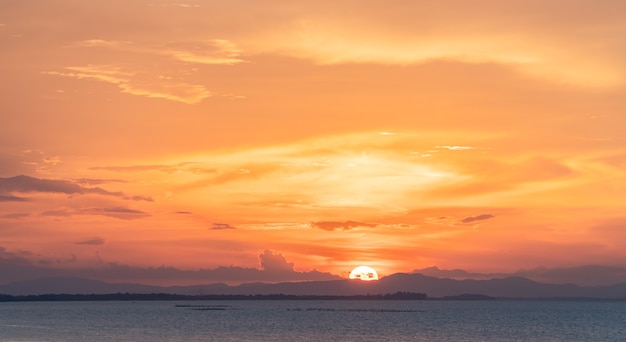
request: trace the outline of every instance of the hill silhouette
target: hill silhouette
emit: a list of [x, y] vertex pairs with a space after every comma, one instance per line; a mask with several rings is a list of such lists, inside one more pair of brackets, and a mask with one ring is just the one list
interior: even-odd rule
[[626, 299], [626, 283], [606, 286], [581, 286], [570, 284], [546, 284], [519, 277], [498, 278], [486, 280], [460, 280], [431, 277], [418, 274], [397, 273], [384, 277], [377, 281], [345, 280], [269, 283], [249, 283], [233, 286], [220, 283], [205, 285], [164, 287], [125, 283], [108, 283], [100, 281], [78, 278], [48, 278], [0, 285], [0, 294], [17, 295], [68, 294], [145, 293], [161, 293], [187, 295], [269, 295], [279, 294], [288, 295], [342, 296], [373, 295], [403, 292], [410, 293], [425, 293], [429, 298], [438, 297], [451, 297], [469, 294], [480, 296], [507, 298], [587, 298], [610, 299]]
[[449, 270], [443, 269], [433, 266], [415, 270], [411, 273], [415, 273], [440, 278], [447, 278], [461, 280], [469, 279], [482, 280], [487, 280], [496, 278], [521, 277], [533, 280], [542, 283], [561, 284], [570, 283], [582, 286], [594, 286], [611, 285], [621, 283], [626, 283], [626, 267], [605, 265], [583, 265], [579, 266], [554, 268], [542, 267], [519, 270], [513, 273], [480, 273], [470, 272], [460, 269], [453, 269]]

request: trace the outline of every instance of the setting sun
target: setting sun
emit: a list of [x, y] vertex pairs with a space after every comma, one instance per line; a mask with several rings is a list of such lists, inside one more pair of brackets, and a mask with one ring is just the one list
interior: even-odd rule
[[376, 271], [372, 268], [368, 266], [358, 266], [352, 270], [349, 276], [350, 279], [359, 279], [363, 281], [369, 281], [378, 280], [378, 275]]

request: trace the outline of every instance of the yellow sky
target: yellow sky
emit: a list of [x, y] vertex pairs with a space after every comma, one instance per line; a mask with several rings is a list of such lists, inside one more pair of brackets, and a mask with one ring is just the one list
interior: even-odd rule
[[[6, 273], [43, 274], [57, 270], [92, 271], [109, 280], [135, 280], [120, 270], [163, 271], [161, 283], [175, 283], [164, 270], [205, 271], [216, 281], [295, 280], [334, 275], [345, 277], [357, 265], [373, 266], [381, 276], [431, 266], [486, 272], [507, 272], [523, 268], [625, 263], [626, 165], [626, 45], [625, 3], [621, 1], [370, 1], [176, 1], [154, 0], [91, 2], [72, 0], [50, 1], [0, 1], [0, 260]], [[228, 278], [237, 270], [249, 275]]]

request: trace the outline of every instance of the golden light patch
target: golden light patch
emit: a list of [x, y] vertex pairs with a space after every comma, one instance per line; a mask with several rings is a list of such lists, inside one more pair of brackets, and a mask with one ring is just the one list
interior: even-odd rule
[[349, 276], [350, 279], [359, 279], [363, 281], [371, 281], [378, 280], [378, 275], [376, 271], [372, 268], [368, 266], [358, 266], [352, 270]]

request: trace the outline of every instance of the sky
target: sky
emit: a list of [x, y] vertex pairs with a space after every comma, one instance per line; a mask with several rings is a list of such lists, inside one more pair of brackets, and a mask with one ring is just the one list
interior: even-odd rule
[[111, 1], [53, 0], [0, 0], [0, 282], [56, 275], [77, 275], [112, 281], [136, 281], [159, 284], [344, 279], [356, 265], [372, 266], [380, 276], [430, 267], [494, 273], [541, 267], [617, 266], [626, 264], [626, 79], [626, 2], [619, 0], [352, 1], [155, 0]]

